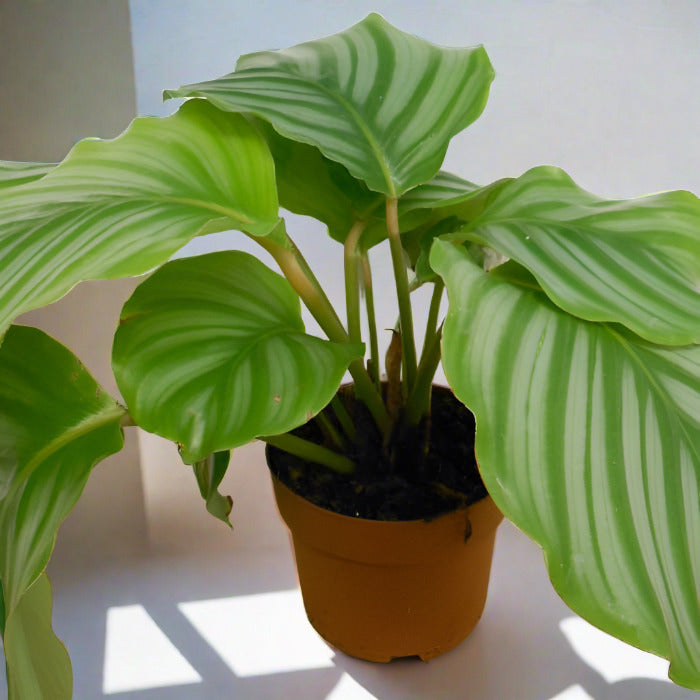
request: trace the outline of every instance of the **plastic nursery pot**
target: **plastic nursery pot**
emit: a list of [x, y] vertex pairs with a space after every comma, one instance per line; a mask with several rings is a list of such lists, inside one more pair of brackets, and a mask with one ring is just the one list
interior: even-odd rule
[[469, 635], [481, 617], [486, 599], [496, 529], [503, 517], [489, 497], [430, 521], [418, 520], [392, 522], [362, 519], [338, 514], [315, 505], [295, 493], [273, 476], [274, 489], [280, 514], [290, 529], [304, 604], [310, 622], [323, 638], [333, 646], [349, 655], [370, 661], [387, 662], [396, 657], [415, 656], [429, 660], [455, 647]]

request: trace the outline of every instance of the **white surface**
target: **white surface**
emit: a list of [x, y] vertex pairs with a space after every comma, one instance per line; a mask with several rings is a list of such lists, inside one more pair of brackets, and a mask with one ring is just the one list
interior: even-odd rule
[[563, 691], [550, 700], [595, 700], [579, 685], [573, 685]]
[[560, 621], [559, 627], [574, 651], [590, 666], [598, 671], [609, 684], [636, 678], [645, 678], [668, 682], [668, 663], [656, 656], [637, 650], [594, 627], [578, 617], [571, 617]]
[[239, 678], [313, 669], [332, 667], [332, 651], [306, 622], [303, 604], [299, 589], [241, 596], [228, 598], [180, 603], [178, 608], [193, 626]]
[[140, 605], [112, 607], [107, 610], [106, 621], [104, 666], [103, 677], [103, 693], [110, 694], [160, 687], [168, 687], [185, 684], [201, 682], [201, 677], [156, 624], [144, 608]]
[[[139, 605], [202, 679], [200, 683], [136, 689], [108, 697], [135, 700], [222, 700], [230, 698], [241, 700], [353, 700], [365, 697], [391, 700], [548, 700], [561, 694], [561, 700], [690, 700], [698, 695], [660, 680], [628, 676], [636, 657], [646, 663], [643, 653], [625, 647], [627, 678], [608, 681], [601, 671], [609, 661], [610, 650], [582, 624], [583, 636], [570, 621], [565, 623], [574, 646], [560, 628], [573, 614], [555, 595], [549, 583], [539, 549], [507, 522], [499, 529], [486, 612], [473, 634], [458, 648], [428, 663], [405, 659], [385, 665], [359, 661], [328, 649], [299, 612], [294, 565], [281, 519], [267, 515], [274, 506], [271, 485], [262, 463], [249, 463], [250, 488], [259, 494], [260, 515], [247, 525], [276, 529], [279, 546], [249, 548], [241, 540], [241, 534], [213, 521], [200, 502], [197, 513], [184, 513], [196, 523], [199, 516], [221, 527], [222, 538], [209, 542], [182, 537], [179, 549], [153, 550], [129, 557], [113, 558], [106, 542], [102, 557], [56, 557], [49, 570], [55, 593], [54, 625], [73, 657], [77, 700], [95, 700], [102, 697], [104, 679], [128, 661], [131, 650], [120, 660], [113, 656], [111, 671], [104, 667], [107, 614], [110, 609]], [[294, 647], [292, 667], [284, 667], [287, 644]]]

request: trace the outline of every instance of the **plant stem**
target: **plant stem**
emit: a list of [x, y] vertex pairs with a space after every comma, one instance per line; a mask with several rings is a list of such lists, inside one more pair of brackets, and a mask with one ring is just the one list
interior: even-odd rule
[[265, 436], [260, 439], [271, 445], [305, 460], [325, 466], [336, 472], [345, 474], [354, 472], [356, 467], [352, 460], [345, 456], [292, 434], [288, 433], [275, 436]]
[[360, 308], [360, 292], [358, 243], [365, 227], [365, 223], [357, 221], [352, 227], [345, 241], [344, 248], [344, 263], [347, 321], [349, 337], [351, 342], [356, 343], [362, 342]]
[[120, 425], [122, 428], [127, 427], [135, 427], [138, 425], [130, 414], [131, 413], [125, 412], [120, 421]]
[[421, 362], [428, 346], [437, 330], [437, 325], [444, 286], [444, 282], [441, 278], [437, 278], [434, 284], [433, 292], [431, 298], [424, 340], [423, 351], [421, 358]]
[[410, 425], [418, 425], [423, 417], [429, 415], [432, 384], [434, 376], [441, 358], [441, 346], [442, 324], [426, 342], [417, 371], [416, 383], [406, 403], [405, 410], [406, 419]]
[[265, 237], [254, 237], [256, 241], [272, 255], [282, 271], [285, 277], [300, 297], [329, 339], [339, 343], [348, 343], [349, 339], [346, 331], [326, 295], [301, 254], [289, 238], [289, 247], [282, 246], [276, 242]]
[[387, 228], [397, 293], [400, 319], [405, 392], [409, 395], [414, 385], [417, 367], [411, 304], [407, 271], [404, 260], [399, 228], [397, 198], [386, 198], [386, 214]]
[[367, 251], [363, 249], [361, 258], [363, 274], [363, 280], [370, 340], [370, 374], [378, 390], [381, 390], [380, 380], [378, 338], [375, 311], [371, 270]]
[[416, 426], [423, 416], [429, 414], [432, 383], [441, 357], [441, 351], [440, 344], [442, 328], [437, 328], [440, 306], [444, 289], [444, 282], [438, 277], [434, 284], [429, 310], [423, 347], [417, 371], [416, 383], [406, 403], [406, 416], [409, 423]]
[[351, 418], [343, 402], [337, 394], [336, 394], [331, 401], [330, 405], [343, 430], [348, 437], [352, 440], [356, 437], [356, 430]]
[[[346, 344], [350, 342], [349, 336], [313, 273], [289, 237], [289, 246], [285, 247], [265, 237], [253, 237], [257, 242], [271, 254], [287, 279], [331, 341]], [[382, 433], [388, 429], [389, 419], [383, 401], [361, 359], [352, 361], [348, 369], [355, 382], [355, 395], [364, 402]]]
[[348, 446], [347, 441], [329, 418], [328, 418], [322, 410], [315, 417], [322, 431], [326, 434], [339, 450], [346, 452]]

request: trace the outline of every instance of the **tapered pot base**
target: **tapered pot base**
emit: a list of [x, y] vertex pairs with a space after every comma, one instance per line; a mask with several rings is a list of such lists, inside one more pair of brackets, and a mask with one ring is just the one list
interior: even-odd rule
[[426, 661], [454, 648], [473, 630], [482, 614], [486, 598], [496, 529], [503, 517], [489, 497], [469, 506], [431, 520], [392, 522], [352, 518], [318, 507], [293, 492], [273, 476], [273, 483], [279, 511], [290, 530], [305, 609], [312, 625], [328, 643], [349, 655], [370, 661], [385, 662], [397, 657], [417, 656]]

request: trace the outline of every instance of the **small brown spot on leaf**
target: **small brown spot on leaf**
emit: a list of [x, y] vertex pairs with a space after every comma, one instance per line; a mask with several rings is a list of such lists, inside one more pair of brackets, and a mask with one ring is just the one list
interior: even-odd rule
[[314, 415], [312, 411], [308, 411], [306, 415], [306, 420], [307, 422], [311, 420], [312, 419]]
[[279, 395], [275, 394], [273, 397], [273, 401], [276, 403], [281, 403], [281, 398]]
[[70, 375], [70, 381], [73, 382], [77, 381], [77, 380], [79, 376], [79, 372], [77, 370]]

